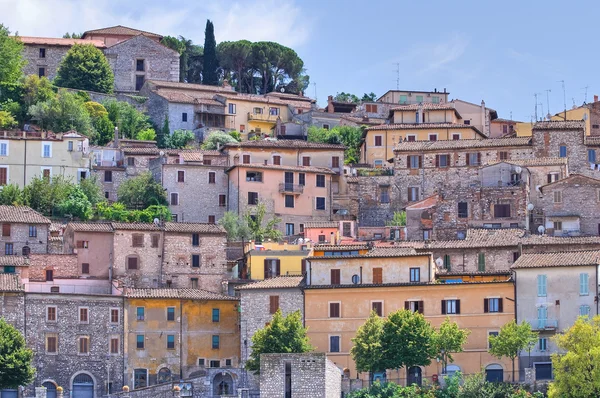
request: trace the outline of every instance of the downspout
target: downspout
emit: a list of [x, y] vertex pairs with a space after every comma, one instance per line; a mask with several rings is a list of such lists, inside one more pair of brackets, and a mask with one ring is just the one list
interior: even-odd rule
[[362, 286], [363, 282], [362, 273], [363, 268], [364, 267], [360, 266], [360, 283]]
[[596, 282], [595, 286], [596, 290], [596, 294], [595, 298], [597, 310], [596, 309], [596, 314], [598, 314], [598, 307], [599, 303], [598, 292], [598, 288], [599, 278], [598, 271], [598, 267], [595, 267], [596, 273]]
[[518, 325], [518, 313], [517, 309], [518, 307], [517, 300], [517, 283], [516, 279], [517, 279], [515, 270], [513, 270], [512, 273], [513, 281], [514, 297], [515, 317], [515, 321]]
[[161, 238], [162, 239], [161, 252], [160, 271], [158, 281], [159, 279], [159, 287], [163, 288], [163, 268], [165, 253], [165, 241], [164, 243], [165, 237], [165, 229], [162, 225]]
[[312, 285], [312, 264], [310, 260], [307, 260], [309, 268], [309, 278], [308, 285]]
[[238, 185], [237, 194], [237, 211], [238, 217], [240, 214], [240, 180], [239, 171], [239, 167], [237, 167], [237, 187]]
[[23, 187], [27, 186], [26, 185], [26, 174], [27, 168], [26, 164], [27, 154], [27, 139], [25, 139], [24, 142], [24, 162], [23, 164], [24, 168], [23, 183]]
[[[330, 175], [329, 191], [330, 203], [329, 209], [330, 215], [329, 219], [330, 219], [331, 221], [333, 212], [332, 211], [333, 205], [333, 201], [332, 182], [332, 176]], [[338, 192], [339, 190], [339, 181], [338, 183]]]
[[180, 369], [180, 379], [183, 379], [183, 352], [182, 348], [183, 342], [183, 326], [182, 328], [184, 318], [183, 315], [183, 301], [184, 300], [180, 299], [180, 340], [179, 349], [180, 365], [179, 363]]
[[122, 294], [122, 309], [121, 307], [122, 321], [121, 323], [122, 327], [122, 331], [121, 335], [123, 336], [121, 340], [121, 352], [124, 354], [122, 355], [123, 361], [123, 366], [122, 370], [123, 374], [123, 385], [125, 385], [125, 381], [127, 376], [126, 368], [126, 364], [125, 343], [126, 336], [125, 335], [125, 300], [125, 296], [126, 295]]

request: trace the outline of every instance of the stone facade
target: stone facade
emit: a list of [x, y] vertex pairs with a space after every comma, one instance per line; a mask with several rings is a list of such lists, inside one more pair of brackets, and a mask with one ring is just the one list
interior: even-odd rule
[[29, 282], [38, 282], [47, 281], [47, 271], [52, 270], [52, 278], [61, 279], [70, 279], [79, 278], [81, 274], [77, 259], [77, 255], [49, 254], [34, 254], [29, 256]]
[[[98, 296], [45, 294], [27, 293], [26, 308], [27, 331], [26, 336], [27, 344], [35, 351], [33, 365], [37, 370], [34, 381], [26, 390], [26, 394], [33, 394], [33, 386], [40, 386], [43, 382], [50, 381], [64, 388], [65, 397], [73, 391], [73, 382], [76, 376], [83, 374], [90, 376], [93, 381], [94, 396], [107, 395], [107, 377], [109, 373], [113, 391], [119, 391], [123, 384], [123, 298], [114, 296]], [[48, 352], [47, 337], [56, 337], [57, 353]], [[118, 353], [111, 353], [111, 339], [118, 339]], [[48, 320], [48, 307], [53, 307], [55, 312], [54, 320]], [[87, 349], [82, 352], [80, 339], [87, 336]], [[118, 311], [117, 322], [111, 322], [111, 313], [113, 309]], [[87, 309], [87, 321], [80, 320], [81, 309]]]
[[0, 290], [0, 317], [12, 325], [22, 333], [25, 331], [25, 307], [24, 292], [9, 292]]
[[[28, 247], [31, 253], [48, 253], [48, 229], [51, 223], [45, 224], [8, 223], [0, 221], [3, 225], [10, 224], [10, 235], [0, 237], [0, 250], [3, 250], [5, 255], [20, 255], [24, 253], [23, 247]], [[30, 227], [36, 228], [32, 230]], [[30, 236], [35, 234], [37, 236]]]
[[[152, 224], [135, 223], [131, 224], [119, 223], [113, 223], [114, 232], [113, 251], [113, 278], [118, 280], [121, 285], [132, 287], [148, 288], [161, 286], [161, 257], [164, 253], [163, 246], [164, 235], [160, 226]], [[134, 236], [140, 240], [134, 243]]]
[[[41, 75], [46, 77], [51, 80], [55, 78], [60, 64], [70, 47], [71, 46], [50, 46], [38, 44], [28, 44], [24, 46], [23, 53], [23, 58], [28, 62], [23, 68], [24, 75]], [[45, 49], [45, 57], [40, 57], [40, 49]], [[41, 69], [43, 69], [43, 75], [41, 70]]]
[[326, 353], [309, 353], [305, 354], [261, 354], [260, 388], [261, 392], [261, 398], [278, 398], [286, 396], [289, 392], [293, 397], [304, 398], [337, 398], [341, 396], [341, 371], [330, 361], [326, 357]]

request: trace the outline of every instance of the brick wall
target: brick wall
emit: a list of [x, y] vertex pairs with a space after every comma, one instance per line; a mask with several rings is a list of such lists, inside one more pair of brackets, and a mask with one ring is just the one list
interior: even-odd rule
[[2, 318], [19, 330], [23, 334], [25, 330], [25, 308], [24, 293], [18, 293], [0, 292], [0, 318]]
[[29, 261], [29, 281], [46, 281], [46, 270], [53, 270], [53, 278], [60, 279], [79, 278], [80, 274], [80, 270], [77, 259], [77, 255], [71, 254], [61, 255], [63, 254], [35, 254], [30, 256]]

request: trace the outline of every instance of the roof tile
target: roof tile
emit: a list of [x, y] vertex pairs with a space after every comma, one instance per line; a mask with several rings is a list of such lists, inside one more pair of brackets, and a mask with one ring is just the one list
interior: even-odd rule
[[596, 266], [600, 265], [600, 250], [592, 250], [590, 251], [562, 252], [541, 253], [529, 254], [524, 254], [512, 265], [511, 269], [537, 268], [552, 267], [585, 266]]
[[204, 223], [178, 222], [165, 222], [165, 232], [191, 233], [212, 234], [222, 234], [226, 233], [225, 229], [221, 225], [215, 224]]
[[429, 130], [442, 129], [472, 129], [476, 131], [480, 134], [482, 133], [474, 126], [456, 123], [405, 123], [401, 124], [384, 124], [367, 128], [367, 130], [371, 131], [380, 130], [400, 130], [413, 129], [418, 130], [425, 129]]
[[304, 278], [303, 276], [278, 276], [280, 277], [271, 278], [240, 286], [235, 288], [238, 290], [244, 290], [267, 289], [295, 288], [302, 286]]
[[76, 44], [85, 44], [92, 45], [97, 48], [107, 48], [103, 41], [99, 40], [74, 39], [58, 38], [33, 37], [27, 36], [19, 36], [19, 39], [26, 45], [36, 45], [59, 46], [63, 46], [70, 47]]
[[339, 222], [333, 221], [317, 221], [313, 222], [305, 222], [304, 224], [304, 228], [338, 228], [339, 226]]
[[0, 222], [15, 223], [45, 224], [51, 224], [50, 220], [39, 213], [30, 208], [26, 206], [14, 206], [0, 205]]
[[173, 299], [205, 300], [215, 300], [236, 301], [240, 300], [238, 298], [208, 291], [201, 289], [190, 289], [186, 288], [182, 289], [154, 288], [139, 288], [137, 289], [128, 289], [125, 295], [129, 298], [150, 298]]
[[453, 103], [439, 103], [437, 104], [425, 102], [420, 104], [400, 105], [394, 106], [389, 109], [392, 111], [405, 111], [422, 109], [425, 110], [456, 110]]
[[269, 140], [247, 141], [236, 143], [231, 143], [225, 144], [225, 147], [230, 148], [234, 147], [245, 148], [279, 148], [302, 149], [331, 149], [344, 150], [345, 146], [341, 144], [334, 144], [311, 142], [300, 140], [277, 140], [267, 139]]
[[398, 143], [394, 151], [397, 152], [434, 151], [447, 150], [468, 149], [481, 148], [504, 147], [511, 146], [530, 146], [531, 137], [517, 137], [515, 138], [501, 138], [479, 139], [448, 140], [428, 141], [405, 141]]
[[542, 166], [563, 165], [567, 165], [567, 158], [543, 157], [528, 159], [508, 160], [492, 160], [487, 163], [487, 165], [491, 165], [500, 163], [504, 162], [520, 166], [529, 167]]
[[82, 37], [84, 37], [90, 34], [118, 35], [127, 35], [136, 36], [140, 34], [145, 34], [143, 35], [154, 37], [161, 38], [161, 35], [145, 31], [135, 29], [127, 27], [120, 25], [115, 26], [86, 31]]
[[543, 121], [535, 123], [532, 130], [559, 130], [563, 129], [567, 130], [580, 129], [585, 129], [585, 123], [583, 120], [579, 121], [573, 120], [568, 120], [564, 121]]
[[24, 292], [24, 287], [21, 283], [19, 276], [16, 274], [0, 274], [0, 292]]
[[153, 223], [148, 223], [136, 222], [132, 223], [116, 222], [111, 222], [112, 226], [114, 230], [139, 230], [154, 231], [158, 231], [162, 230], [161, 226], [157, 225]]
[[105, 222], [91, 223], [93, 222], [70, 222], [66, 226], [76, 232], [113, 232], [113, 228], [111, 223]]
[[243, 168], [260, 169], [266, 169], [288, 171], [308, 172], [312, 172], [322, 174], [337, 174], [330, 169], [322, 167], [306, 166], [296, 166], [274, 165], [270, 165], [250, 163], [251, 164], [241, 164], [233, 165], [225, 171], [229, 171], [237, 167]]

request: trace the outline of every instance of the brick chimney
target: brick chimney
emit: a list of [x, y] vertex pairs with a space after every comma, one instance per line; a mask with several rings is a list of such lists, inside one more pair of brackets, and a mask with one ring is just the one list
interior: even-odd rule
[[598, 102], [598, 95], [594, 95], [594, 102]]
[[333, 96], [329, 94], [328, 99], [327, 113], [334, 113]]

